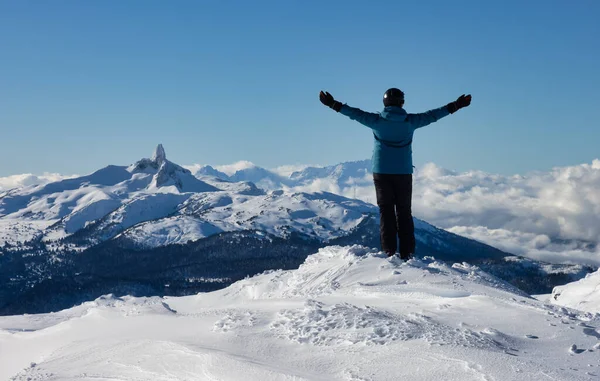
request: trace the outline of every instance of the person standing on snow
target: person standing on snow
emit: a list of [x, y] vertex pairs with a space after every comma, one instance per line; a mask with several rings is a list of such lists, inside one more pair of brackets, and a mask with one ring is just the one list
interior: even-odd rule
[[461, 95], [457, 100], [442, 107], [418, 114], [408, 114], [404, 109], [404, 93], [396, 88], [389, 88], [383, 96], [384, 110], [379, 113], [366, 112], [335, 100], [331, 94], [321, 91], [319, 95], [320, 101], [326, 106], [372, 129], [374, 137], [374, 145], [372, 161], [372, 169], [377, 201], [380, 213], [380, 237], [382, 249], [390, 257], [396, 254], [397, 246], [397, 235], [400, 241], [400, 257], [404, 260], [411, 258], [415, 251], [414, 225], [411, 211], [412, 193], [412, 143], [414, 130], [426, 126], [471, 104], [471, 95]]

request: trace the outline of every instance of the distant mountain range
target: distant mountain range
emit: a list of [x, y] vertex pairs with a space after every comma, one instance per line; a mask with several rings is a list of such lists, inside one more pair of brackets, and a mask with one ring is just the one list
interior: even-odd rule
[[[150, 158], [142, 159], [129, 166], [108, 166], [87, 176], [11, 190], [0, 194], [0, 314], [50, 311], [68, 307], [107, 293], [141, 295], [179, 295], [221, 288], [239, 279], [270, 269], [288, 269], [297, 267], [309, 253], [327, 245], [361, 244], [370, 247], [379, 247], [378, 212], [375, 205], [325, 192], [298, 192], [285, 187], [299, 186], [323, 177], [344, 186], [368, 179], [368, 162], [357, 162], [322, 168], [307, 168], [285, 177], [258, 167], [245, 168], [229, 176], [209, 166], [202, 167], [194, 173], [168, 160], [161, 144]], [[594, 269], [572, 265], [550, 265], [514, 256], [484, 244], [439, 229], [415, 218], [418, 256], [432, 256], [451, 263], [469, 261], [529, 292], [549, 292], [554, 286], [578, 279]]]
[[216, 169], [209, 165], [200, 166], [194, 169], [193, 174], [199, 178], [210, 177], [215, 177], [224, 180], [234, 182], [245, 181], [254, 183], [259, 187], [266, 190], [274, 190], [288, 188], [307, 186], [317, 180], [321, 180], [325, 179], [341, 189], [354, 186], [364, 186], [372, 184], [371, 171], [371, 160], [362, 160], [364, 161], [346, 162], [335, 165], [322, 167], [307, 167], [299, 171], [294, 171], [288, 176], [284, 176], [276, 171], [267, 169], [253, 165], [247, 165], [246, 168], [238, 170], [230, 175]]

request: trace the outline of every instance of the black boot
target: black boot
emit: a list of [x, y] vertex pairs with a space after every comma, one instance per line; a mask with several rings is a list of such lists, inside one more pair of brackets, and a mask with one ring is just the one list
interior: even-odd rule
[[401, 253], [400, 257], [403, 261], [407, 261], [413, 258], [413, 253], [404, 254], [406, 253]]

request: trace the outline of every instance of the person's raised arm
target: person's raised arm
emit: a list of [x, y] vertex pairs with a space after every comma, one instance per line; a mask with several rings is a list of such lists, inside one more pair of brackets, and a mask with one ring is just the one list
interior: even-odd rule
[[338, 101], [336, 101], [330, 93], [321, 91], [319, 95], [320, 100], [324, 105], [329, 107], [338, 112], [368, 127], [370, 127], [380, 118], [380, 114], [366, 112], [357, 108], [351, 107]]
[[428, 125], [450, 114], [452, 114], [462, 108], [469, 106], [472, 98], [470, 94], [466, 95], [462, 94], [456, 101], [450, 103], [445, 106], [422, 113], [416, 114], [409, 114], [406, 119], [417, 128], [423, 127]]

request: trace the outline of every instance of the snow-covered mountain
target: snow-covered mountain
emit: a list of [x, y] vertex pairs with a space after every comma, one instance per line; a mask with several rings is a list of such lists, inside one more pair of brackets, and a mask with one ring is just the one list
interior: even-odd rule
[[[248, 181], [235, 182], [211, 176], [195, 177], [192, 172], [168, 160], [160, 144], [151, 158], [143, 159], [129, 166], [108, 166], [90, 175], [46, 184], [11, 190], [0, 196], [0, 245], [0, 285], [0, 314], [49, 311], [65, 308], [106, 293], [141, 295], [178, 295], [220, 288], [245, 277], [268, 269], [288, 269], [297, 267], [308, 254], [324, 246], [334, 244], [345, 245], [358, 243], [370, 247], [379, 247], [378, 211], [375, 205], [325, 192], [303, 192], [290, 189], [265, 191]], [[549, 292], [554, 286], [582, 278], [590, 269], [579, 266], [553, 266], [513, 256], [489, 246], [437, 228], [415, 218], [418, 255], [435, 257], [448, 262], [471, 262], [529, 292]], [[345, 182], [361, 174], [362, 164], [347, 164], [327, 169], [322, 174]], [[252, 169], [248, 164], [233, 174]], [[305, 175], [297, 173], [291, 177], [301, 180]]]
[[373, 212], [373, 207], [360, 201], [352, 200], [331, 194], [321, 193], [312, 194], [302, 193], [287, 194], [283, 191], [273, 191], [266, 194], [257, 193], [251, 194], [245, 193], [219, 192], [201, 193], [190, 197], [179, 204], [177, 212], [165, 218], [143, 222], [124, 232], [121, 236], [137, 243], [138, 247], [154, 247], [197, 240], [217, 233], [244, 230], [256, 230], [280, 237], [285, 237], [293, 233], [303, 234], [320, 240], [327, 241], [346, 235]]
[[318, 179], [327, 178], [334, 181], [337, 185], [341, 187], [359, 183], [366, 182], [370, 185], [372, 183], [371, 170], [371, 160], [361, 160], [363, 161], [346, 162], [335, 165], [322, 167], [308, 167], [300, 171], [295, 171], [289, 176], [291, 180], [295, 181], [297, 185], [305, 185]]
[[216, 169], [209, 165], [205, 165], [194, 169], [193, 174], [198, 177], [207, 176], [209, 176], [219, 178], [223, 180], [229, 180], [229, 175]]
[[[191, 194], [218, 190], [217, 188], [198, 179], [188, 170], [167, 160], [163, 146], [159, 145], [151, 159], [143, 159], [128, 167], [111, 165], [97, 171], [90, 175], [46, 184], [14, 189], [0, 196], [0, 244], [7, 243], [14, 245], [26, 241], [38, 239], [50, 242], [66, 237], [107, 216], [111, 216], [105, 223], [119, 226], [117, 230], [126, 228], [146, 220], [161, 217], [173, 211], [175, 207]], [[107, 234], [105, 238], [111, 238], [111, 234]]]
[[277, 190], [294, 186], [295, 182], [290, 179], [275, 172], [255, 165], [251, 163], [244, 162], [244, 164], [241, 169], [237, 169], [232, 173], [228, 174], [209, 165], [204, 165], [200, 166], [196, 165], [192, 166], [194, 175], [202, 180], [205, 176], [214, 177], [231, 182], [241, 182], [239, 181], [251, 182], [255, 184], [263, 190]]
[[371, 171], [371, 160], [362, 160], [364, 161], [347, 162], [325, 167], [313, 167], [309, 166], [299, 171], [294, 171], [290, 174], [286, 174], [280, 173], [276, 170], [270, 170], [255, 165], [251, 163], [247, 163], [240, 169], [229, 175], [227, 173], [220, 171], [209, 165], [193, 166], [193, 172], [198, 178], [202, 179], [206, 176], [216, 177], [220, 179], [234, 182], [241, 181], [248, 181], [253, 183], [265, 190], [277, 190], [286, 188], [309, 187], [316, 181], [324, 181], [339, 189], [355, 186], [372, 186]]
[[325, 240], [341, 237], [360, 224], [367, 215], [374, 213], [373, 205], [321, 192], [314, 194], [278, 191], [266, 193], [244, 179], [256, 177], [247, 174], [268, 172], [262, 169], [248, 168], [238, 171], [227, 180], [211, 177], [199, 180], [188, 170], [167, 160], [164, 148], [160, 144], [151, 159], [143, 159], [128, 167], [109, 166], [87, 176], [41, 185], [12, 190], [0, 197], [0, 244], [6, 242], [12, 245], [41, 238], [49, 248], [57, 249], [57, 241], [62, 241], [79, 232], [78, 238], [85, 234], [88, 240], [77, 245], [82, 250], [116, 236], [127, 238], [145, 248], [197, 240], [217, 233], [253, 229], [281, 236], [299, 233]]
[[427, 258], [404, 263], [360, 246], [324, 248], [307, 258], [298, 269], [270, 271], [238, 282], [218, 291], [183, 297], [118, 297], [111, 294], [53, 314], [0, 317], [0, 380], [86, 380], [343, 380], [354, 381], [419, 380], [533, 380], [596, 380], [600, 375], [600, 315], [586, 314], [534, 300], [514, 287], [468, 264], [450, 265]]

